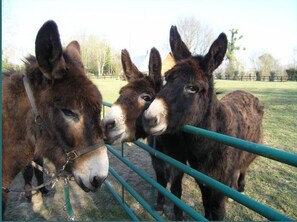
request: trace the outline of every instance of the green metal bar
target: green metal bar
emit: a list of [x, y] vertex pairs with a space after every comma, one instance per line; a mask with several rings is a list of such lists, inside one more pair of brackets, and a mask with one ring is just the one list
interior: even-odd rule
[[[155, 200], [156, 190], [152, 185], [151, 190], [151, 206], [154, 207], [155, 205], [156, 200], [155, 202]], [[156, 149], [156, 137], [153, 137], [153, 147], [151, 148]]]
[[250, 142], [240, 139], [225, 135], [214, 132], [199, 128], [190, 125], [186, 125], [182, 128], [184, 132], [185, 132], [202, 136], [225, 144], [240, 149], [260, 155], [286, 164], [297, 167], [297, 154], [294, 154], [279, 150], [275, 149], [262, 145]]
[[291, 221], [292, 219], [258, 202], [253, 199], [242, 194], [223, 184], [211, 178], [192, 168], [166, 155], [162, 153], [139, 141], [135, 141], [134, 143], [147, 151], [151, 154], [158, 158], [162, 159], [185, 172], [186, 173], [192, 176], [196, 179], [223, 193], [224, 194], [229, 197], [251, 209], [257, 212], [270, 220], [285, 221]]
[[[125, 190], [123, 184], [122, 185], [121, 189], [122, 187], [122, 196], [121, 196], [123, 201], [125, 201]], [[124, 156], [124, 143], [121, 143], [121, 154], [123, 158]]]
[[[135, 144], [140, 146], [149, 152], [153, 155], [164, 160], [181, 169], [185, 172], [206, 184], [230, 197], [240, 203], [257, 212], [263, 216], [271, 220], [278, 220], [287, 221], [292, 219], [284, 215], [279, 213], [268, 207], [250, 198], [211, 178], [191, 168], [184, 170], [183, 167], [189, 167], [153, 149], [149, 151], [150, 147], [148, 145], [141, 143], [144, 145], [139, 145], [140, 141], [136, 141]], [[297, 167], [297, 155], [258, 144], [239, 139], [203, 129], [188, 125], [183, 126], [183, 131], [189, 133], [193, 134], [197, 134], [216, 141], [229, 145], [233, 147], [257, 154], [280, 162]], [[104, 106], [105, 105], [110, 107], [112, 104], [104, 102]], [[174, 162], [174, 161], [178, 162], [176, 165], [170, 161]], [[181, 166], [177, 165], [181, 164]]]
[[219, 182], [184, 164], [162, 153], [139, 141], [135, 141], [134, 143], [144, 149], [148, 152], [156, 157], [161, 159], [180, 169], [186, 173], [192, 176], [196, 179], [206, 184], [222, 193], [240, 203], [257, 212], [270, 220], [281, 221], [291, 221], [292, 219], [278, 212], [277, 212], [270, 208], [250, 198]]
[[203, 216], [198, 213], [170, 192], [165, 188], [158, 183], [148, 175], [133, 164], [126, 159], [122, 157], [121, 156], [120, 154], [109, 145], [106, 144], [107, 149], [119, 159], [129, 167], [133, 170], [145, 180], [152, 185], [161, 192], [165, 195], [173, 202], [178, 206], [184, 211], [190, 215], [193, 219], [201, 221], [207, 221]]
[[157, 213], [153, 210], [152, 209], [148, 203], [130, 186], [119, 174], [117, 174], [115, 170], [111, 167], [109, 167], [109, 170], [112, 175], [122, 184], [135, 199], [150, 213], [152, 217], [159, 221], [163, 221], [163, 218]]
[[124, 203], [121, 198], [118, 194], [118, 193], [114, 191], [114, 190], [111, 186], [108, 181], [105, 180], [104, 183], [107, 188], [112, 194], [124, 209], [125, 211], [128, 215], [133, 221], [139, 221], [139, 220], [133, 212], [127, 205], [126, 203], [125, 205], [125, 201]]
[[[229, 136], [214, 132], [199, 128], [190, 125], [186, 125], [181, 129], [185, 132], [193, 134], [200, 135], [213, 140], [232, 146], [236, 148], [240, 149], [260, 155], [280, 162], [293, 166], [297, 167], [297, 154], [294, 154], [280, 150], [247, 141]], [[103, 101], [103, 105], [111, 107], [110, 106], [113, 104], [106, 102]]]
[[111, 105], [113, 104], [105, 101], [104, 102], [103, 100], [102, 105], [109, 107], [113, 106]]

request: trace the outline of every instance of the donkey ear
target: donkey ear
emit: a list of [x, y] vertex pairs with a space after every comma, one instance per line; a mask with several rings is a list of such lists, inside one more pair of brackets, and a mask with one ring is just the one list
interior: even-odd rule
[[73, 41], [71, 42], [67, 45], [67, 46], [65, 50], [65, 54], [66, 52], [70, 57], [79, 62], [83, 65], [81, 57], [80, 46], [78, 42], [77, 41]]
[[191, 56], [191, 54], [189, 50], [185, 44], [182, 40], [179, 33], [178, 34], [177, 27], [175, 26], [171, 26], [170, 33], [170, 44], [172, 53], [175, 60], [175, 61], [179, 61], [180, 60], [185, 59]]
[[125, 49], [124, 48], [121, 52], [121, 57], [122, 65], [124, 73], [125, 76], [128, 82], [130, 82], [139, 79], [143, 77], [143, 75], [132, 62], [128, 51]]
[[221, 64], [224, 58], [227, 48], [227, 44], [228, 42], [227, 37], [225, 33], [221, 33], [218, 38], [214, 41], [209, 50], [209, 51], [204, 58], [204, 60], [206, 63], [205, 71], [206, 71], [210, 74]]
[[40, 29], [37, 35], [35, 43], [35, 52], [37, 61], [40, 69], [44, 76], [49, 79], [54, 79], [61, 78], [64, 74], [66, 65], [63, 56], [63, 52], [57, 25], [54, 21], [47, 21]]
[[161, 57], [159, 52], [156, 48], [152, 48], [150, 53], [149, 64], [149, 76], [153, 79], [155, 86], [158, 86], [162, 84], [161, 74], [162, 64]]

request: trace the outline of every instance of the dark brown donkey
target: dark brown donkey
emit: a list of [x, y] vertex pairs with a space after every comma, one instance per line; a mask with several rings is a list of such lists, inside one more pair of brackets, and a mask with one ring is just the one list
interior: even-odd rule
[[[212, 72], [220, 65], [223, 60], [226, 51], [227, 43], [227, 36], [223, 33], [216, 39], [205, 56], [192, 56], [188, 49], [182, 40], [175, 26], [172, 26], [170, 32], [170, 43], [173, 55], [177, 64], [165, 74], [166, 78], [166, 85], [162, 87], [156, 98], [145, 112], [143, 122], [147, 132], [155, 135], [159, 135], [163, 133], [174, 133], [180, 131], [183, 125], [188, 124], [257, 143], [262, 143], [262, 128], [263, 108], [258, 99], [249, 93], [241, 91], [235, 91], [226, 95], [220, 100], [218, 100], [215, 92]], [[187, 146], [182, 149], [188, 150], [187, 160], [192, 167], [239, 191], [243, 191], [244, 187], [244, 180], [247, 168], [256, 157], [256, 155], [195, 135], [185, 134]], [[223, 220], [225, 215], [225, 197], [224, 195], [197, 181], [201, 189], [204, 208], [206, 217], [211, 220]]]
[[[122, 51], [122, 62], [124, 73], [129, 83], [120, 90], [120, 96], [105, 116], [103, 120], [106, 135], [108, 143], [117, 143], [127, 141], [133, 141], [140, 138], [146, 138], [148, 135], [144, 131], [142, 123], [142, 115], [152, 101], [162, 85], [161, 74], [161, 59], [158, 51], [153, 47], [150, 54], [149, 67], [149, 74], [148, 76], [140, 72], [130, 59], [129, 53], [125, 50]], [[164, 188], [168, 184], [166, 183], [171, 182], [171, 192], [175, 195], [180, 198], [182, 192], [181, 181], [182, 183], [183, 172], [173, 167], [161, 160], [151, 155], [152, 160], [152, 164], [156, 174], [157, 180]], [[177, 146], [184, 146], [179, 134], [173, 135], [156, 136], [156, 149], [184, 163], [186, 162], [186, 155], [181, 149], [177, 149], [167, 145], [173, 143]], [[165, 198], [163, 194], [158, 191], [157, 202], [155, 208], [157, 210], [162, 210], [165, 202]], [[182, 211], [175, 205], [174, 209], [176, 220], [182, 220]], [[153, 137], [148, 137], [148, 141], [151, 146], [153, 143]], [[170, 149], [165, 148], [170, 147]]]
[[2, 114], [3, 134], [2, 192], [2, 203], [3, 208], [8, 198], [8, 191], [16, 175], [22, 170], [36, 157], [46, 157], [53, 162], [58, 172], [65, 167], [74, 177], [78, 185], [86, 192], [95, 191], [102, 183], [108, 174], [108, 162], [107, 151], [103, 141], [103, 131], [100, 127], [100, 119], [102, 100], [101, 94], [96, 87], [86, 76], [80, 55], [80, 47], [77, 41], [71, 42], [63, 52], [57, 26], [54, 21], [47, 21], [40, 29], [36, 37], [35, 46], [36, 58], [31, 56], [26, 59], [26, 74], [15, 72], [5, 73], [2, 78], [3, 106]]

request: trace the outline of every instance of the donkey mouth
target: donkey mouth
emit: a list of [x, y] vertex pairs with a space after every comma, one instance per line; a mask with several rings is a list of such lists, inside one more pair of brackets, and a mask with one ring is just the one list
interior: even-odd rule
[[77, 182], [76, 180], [77, 183], [81, 188], [82, 189], [86, 192], [87, 192], [87, 193], [91, 191], [94, 192], [98, 189], [97, 188], [92, 186], [93, 187], [87, 187], [83, 182], [81, 178], [78, 178]]
[[125, 132], [122, 132], [116, 135], [111, 137], [109, 135], [106, 139], [105, 142], [109, 144], [114, 144], [118, 142], [118, 143], [122, 142], [121, 139], [124, 133]]
[[81, 189], [83, 189], [86, 193], [87, 191], [87, 193], [91, 191], [91, 190], [84, 185], [81, 180], [80, 178], [78, 182], [77, 180], [77, 182]]
[[166, 131], [167, 127], [162, 126], [158, 126], [160, 127], [148, 128], [147, 127], [146, 132], [152, 135], [153, 135], [157, 136], [162, 134]]

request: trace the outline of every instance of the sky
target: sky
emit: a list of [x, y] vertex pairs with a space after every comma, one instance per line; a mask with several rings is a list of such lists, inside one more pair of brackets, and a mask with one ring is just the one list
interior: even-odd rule
[[297, 0], [148, 0], [40, 0], [2, 0], [2, 50], [8, 54], [11, 62], [20, 63], [22, 59], [30, 53], [34, 53], [34, 46], [36, 34], [43, 23], [50, 19], [55, 21], [59, 27], [61, 41], [65, 45], [78, 35], [95, 35], [108, 41], [113, 48], [119, 51], [126, 47], [132, 56], [142, 55], [153, 47], [157, 47], [160, 51], [169, 50], [169, 32], [171, 25], [175, 25], [180, 18], [193, 17], [212, 30], [216, 38], [223, 31], [230, 37], [230, 28], [238, 28], [243, 37], [239, 44], [247, 49], [236, 53], [238, 57], [246, 67], [252, 67], [251, 60], [265, 53], [269, 53], [284, 66], [295, 63], [297, 64]]

